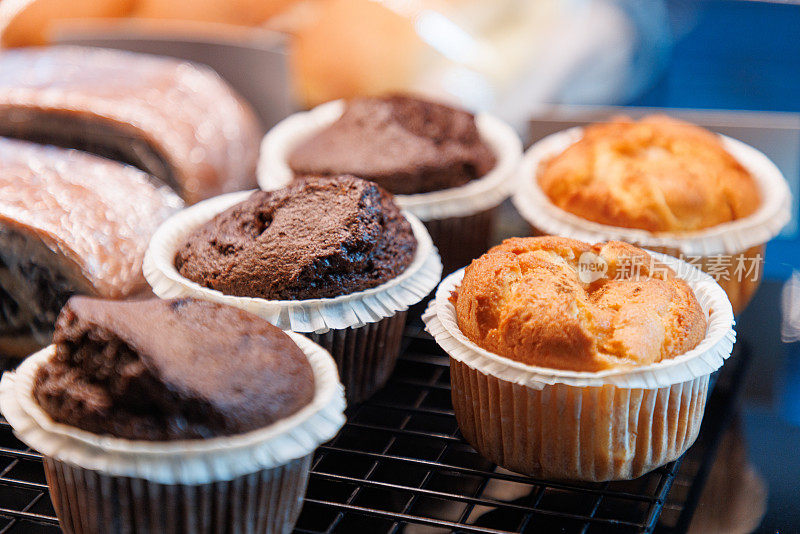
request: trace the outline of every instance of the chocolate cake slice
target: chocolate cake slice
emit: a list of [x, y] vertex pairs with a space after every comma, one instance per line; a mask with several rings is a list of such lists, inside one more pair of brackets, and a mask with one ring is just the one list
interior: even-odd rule
[[192, 299], [127, 301], [121, 302], [73, 296], [62, 311], [57, 322], [54, 338], [56, 353], [50, 361], [39, 369], [34, 386], [34, 396], [42, 408], [56, 421], [95, 433], [135, 440], [155, 441], [205, 438], [238, 434], [264, 427], [293, 414], [312, 401], [315, 389], [312, 369], [305, 355], [289, 336], [263, 319], [238, 309], [214, 303]]
[[255, 192], [248, 199], [218, 215], [194, 232], [176, 254], [175, 264], [181, 275], [209, 288], [231, 295], [281, 300], [296, 300], [333, 297], [374, 287], [402, 273], [413, 260], [417, 244], [410, 225], [388, 193], [373, 183], [350, 176], [322, 177], [296, 182], [280, 190]]
[[175, 189], [187, 202], [192, 203], [222, 193], [255, 187], [255, 173], [261, 130], [251, 109], [216, 73], [206, 67], [175, 59], [113, 50], [59, 46], [4, 51], [0, 56], [0, 135], [87, 151], [138, 167]]
[[289, 156], [289, 166], [297, 176], [350, 174], [376, 182], [393, 194], [417, 194], [461, 186], [488, 173], [495, 166], [496, 158], [492, 150], [481, 138], [473, 115], [463, 110], [405, 95], [394, 95], [383, 97], [364, 97], [348, 101], [341, 117], [331, 125], [301, 143]]
[[123, 299], [147, 287], [141, 271], [142, 260], [151, 235], [162, 221], [182, 206], [181, 200], [165, 186], [156, 187], [148, 175], [132, 167], [77, 151], [0, 138], [0, 354], [25, 356], [34, 346], [48, 344], [57, 313], [72, 294], [84, 294]]

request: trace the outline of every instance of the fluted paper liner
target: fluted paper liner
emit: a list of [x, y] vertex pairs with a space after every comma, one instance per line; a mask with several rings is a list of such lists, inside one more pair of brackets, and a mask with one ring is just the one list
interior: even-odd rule
[[[487, 174], [462, 186], [432, 192], [409, 195], [395, 195], [396, 203], [423, 221], [469, 216], [496, 207], [510, 195], [522, 151], [522, 144], [515, 131], [500, 119], [485, 113], [476, 115], [476, 124], [481, 136], [494, 152], [497, 160], [495, 167]], [[296, 113], [280, 122], [267, 133], [262, 142], [258, 171], [259, 186], [266, 191], [283, 187], [293, 180], [294, 174], [288, 164], [289, 155], [303, 141], [336, 121], [343, 113], [346, 104], [342, 99], [323, 104], [309, 111]]]
[[457, 325], [455, 309], [448, 299], [463, 277], [463, 270], [455, 272], [443, 281], [423, 317], [427, 329], [450, 356], [453, 405], [462, 435], [482, 454], [502, 467], [537, 477], [599, 481], [635, 478], [680, 456], [697, 438], [704, 410], [710, 374], [719, 368], [730, 354], [735, 337], [732, 310], [724, 292], [709, 276], [680, 261], [661, 254], [651, 253], [655, 260], [665, 263], [681, 275], [693, 289], [708, 320], [706, 336], [696, 348], [678, 357], [642, 367], [594, 372], [576, 372], [526, 365], [484, 350], [463, 335]]
[[320, 334], [332, 329], [358, 328], [391, 316], [419, 302], [433, 290], [441, 276], [441, 263], [438, 253], [422, 223], [414, 216], [403, 212], [410, 224], [417, 242], [417, 250], [413, 261], [401, 274], [376, 287], [338, 297], [300, 300], [274, 300], [226, 295], [219, 291], [204, 287], [180, 275], [174, 265], [175, 253], [193, 231], [222, 211], [245, 200], [253, 192], [237, 192], [213, 198], [197, 204], [180, 212], [162, 224], [152, 238], [144, 260], [143, 271], [155, 294], [162, 298], [173, 298], [190, 296], [234, 306], [256, 314], [282, 329], [298, 332]]
[[390, 317], [356, 328], [333, 329], [321, 334], [305, 334], [311, 339], [330, 352], [339, 370], [340, 379], [344, 386], [347, 403], [351, 406], [367, 399], [385, 384], [393, 371], [401, 351], [402, 338], [406, 321], [407, 311], [402, 311]]
[[791, 218], [791, 194], [788, 184], [778, 168], [760, 151], [742, 142], [723, 135], [719, 136], [723, 147], [752, 175], [760, 190], [762, 203], [758, 210], [749, 216], [702, 230], [680, 233], [653, 233], [645, 230], [617, 227], [587, 220], [557, 207], [540, 187], [537, 178], [540, 165], [560, 153], [583, 137], [583, 128], [575, 127], [543, 138], [527, 150], [519, 167], [513, 203], [522, 216], [533, 226], [544, 233], [573, 238], [592, 243], [600, 241], [619, 240], [645, 247], [673, 251], [677, 254], [710, 256], [720, 254], [738, 254], [752, 247], [762, 245], [777, 235]]
[[292, 529], [300, 513], [307, 484], [312, 454], [283, 465], [241, 476], [229, 481], [189, 485], [165, 485], [141, 479], [109, 476], [101, 472], [88, 470], [46, 457], [43, 460], [51, 498], [62, 529], [67, 534], [198, 534], [214, 532], [265, 534], [288, 534]]
[[110, 476], [142, 479], [160, 484], [180, 484], [193, 485], [231, 480], [266, 469], [276, 468], [311, 454], [318, 446], [334, 437], [344, 423], [344, 399], [335, 364], [326, 351], [302, 335], [286, 332], [306, 355], [314, 373], [316, 391], [311, 403], [292, 415], [264, 428], [238, 435], [199, 440], [162, 441], [158, 442], [129, 440], [95, 434], [54, 421], [38, 404], [33, 396], [33, 387], [36, 371], [54, 354], [55, 346], [50, 346], [24, 360], [16, 371], [4, 373], [0, 385], [0, 408], [19, 439], [52, 460]]

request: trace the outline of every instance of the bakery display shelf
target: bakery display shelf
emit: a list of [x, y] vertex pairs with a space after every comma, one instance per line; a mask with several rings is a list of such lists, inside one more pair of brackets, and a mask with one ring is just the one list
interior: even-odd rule
[[[416, 321], [407, 328], [403, 355], [388, 385], [369, 400], [348, 411], [348, 422], [336, 438], [319, 449], [314, 460], [305, 504], [294, 534], [372, 533], [377, 534], [575, 532], [584, 533], [607, 532], [681, 532], [687, 528], [717, 448], [717, 441], [727, 425], [749, 352], [739, 345], [714, 386], [698, 441], [682, 458], [633, 481], [598, 483], [576, 483], [532, 479], [499, 468], [477, 454], [460, 436], [451, 406], [448, 359]], [[40, 456], [19, 442], [4, 419], [0, 424], [0, 533], [60, 533], [48, 493]], [[15, 363], [5, 361], [5, 369]]]

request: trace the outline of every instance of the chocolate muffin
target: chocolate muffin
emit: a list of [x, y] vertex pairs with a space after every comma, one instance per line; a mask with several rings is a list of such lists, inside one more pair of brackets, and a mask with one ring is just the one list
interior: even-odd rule
[[297, 300], [334, 297], [375, 287], [401, 274], [413, 261], [417, 245], [410, 225], [387, 192], [375, 184], [352, 176], [337, 176], [302, 180], [280, 190], [255, 192], [245, 201], [221, 213], [194, 232], [176, 254], [175, 265], [181, 275], [202, 285], [229, 295], [263, 298], [273, 300]]
[[239, 434], [267, 426], [296, 412], [311, 402], [315, 390], [312, 369], [305, 355], [284, 332], [258, 317], [238, 309], [196, 299], [152, 300], [120, 302], [73, 296], [57, 319], [55, 336], [56, 352], [52, 359], [38, 371], [33, 394], [42, 408], [56, 421], [98, 434], [105, 434], [127, 439], [155, 441], [206, 438]]
[[289, 166], [297, 176], [349, 174], [374, 181], [395, 195], [424, 193], [461, 186], [488, 173], [497, 162], [494, 153], [481, 138], [473, 114], [444, 105], [404, 95], [393, 95], [385, 97], [369, 97], [354, 99], [348, 102], [342, 115], [336, 122], [305, 141], [295, 149], [289, 158]]

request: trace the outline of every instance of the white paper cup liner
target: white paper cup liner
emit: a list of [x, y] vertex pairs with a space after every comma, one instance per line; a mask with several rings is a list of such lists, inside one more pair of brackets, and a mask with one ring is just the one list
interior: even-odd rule
[[278, 467], [311, 454], [318, 446], [334, 437], [345, 422], [343, 386], [339, 383], [336, 365], [326, 351], [303, 336], [289, 332], [290, 336], [306, 355], [314, 373], [316, 391], [311, 403], [292, 415], [264, 428], [238, 435], [199, 440], [185, 440], [153, 442], [130, 440], [95, 434], [54, 421], [38, 404], [32, 394], [36, 371], [54, 354], [55, 346], [50, 346], [24, 360], [15, 372], [5, 372], [0, 383], [0, 408], [19, 439], [45, 456], [64, 463], [113, 476], [139, 478], [162, 484], [182, 484], [193, 485], [230, 480], [262, 470]]
[[686, 382], [710, 374], [720, 368], [731, 352], [735, 338], [733, 310], [725, 293], [711, 277], [683, 261], [659, 253], [649, 252], [653, 259], [670, 267], [690, 285], [708, 321], [706, 336], [695, 348], [679, 356], [656, 363], [628, 369], [613, 369], [594, 372], [580, 372], [527, 365], [485, 350], [467, 338], [458, 327], [455, 308], [448, 298], [464, 277], [464, 269], [455, 272], [442, 281], [423, 316], [427, 330], [452, 358], [484, 373], [512, 383], [540, 390], [549, 385], [562, 384], [578, 387], [598, 387], [610, 385], [620, 388], [660, 388]]
[[176, 251], [197, 228], [224, 210], [245, 200], [253, 192], [237, 192], [206, 200], [180, 212], [162, 224], [152, 238], [143, 263], [143, 272], [154, 293], [161, 298], [194, 297], [237, 307], [259, 316], [282, 329], [305, 333], [323, 333], [333, 329], [357, 328], [393, 315], [420, 301], [432, 291], [440, 280], [442, 267], [439, 256], [424, 225], [414, 216], [403, 212], [410, 224], [417, 242], [417, 250], [413, 261], [400, 275], [376, 287], [339, 297], [299, 300], [274, 300], [226, 295], [219, 291], [204, 287], [180, 275], [174, 264]]
[[[487, 174], [462, 186], [432, 192], [410, 195], [394, 195], [397, 204], [421, 220], [425, 221], [467, 216], [487, 210], [497, 206], [510, 195], [515, 175], [522, 153], [522, 143], [513, 128], [494, 116], [481, 112], [476, 118], [476, 124], [481, 136], [494, 152], [497, 160], [495, 167]], [[265, 190], [274, 190], [285, 186], [293, 180], [294, 174], [288, 164], [289, 155], [303, 141], [334, 123], [343, 113], [346, 104], [342, 99], [320, 105], [310, 111], [296, 113], [280, 122], [267, 133], [262, 142], [257, 174], [259, 186]]]
[[737, 254], [751, 247], [765, 243], [777, 235], [791, 219], [791, 194], [788, 184], [778, 168], [760, 151], [735, 139], [720, 135], [722, 146], [750, 172], [758, 186], [762, 197], [762, 203], [758, 210], [750, 216], [702, 230], [682, 233], [654, 233], [644, 230], [611, 226], [587, 220], [557, 207], [542, 190], [537, 179], [540, 165], [563, 151], [583, 137], [583, 128], [575, 127], [543, 138], [527, 150], [519, 167], [513, 203], [522, 216], [533, 226], [544, 233], [572, 238], [588, 242], [615, 240], [623, 241], [647, 248], [668, 248], [686, 255], [702, 255]]

